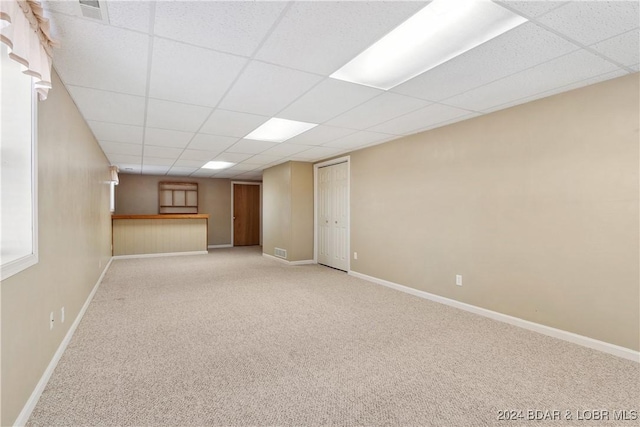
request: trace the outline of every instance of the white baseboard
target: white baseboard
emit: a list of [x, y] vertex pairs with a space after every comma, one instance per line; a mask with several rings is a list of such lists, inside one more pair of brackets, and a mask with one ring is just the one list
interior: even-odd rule
[[426, 292], [388, 281], [353, 271], [349, 271], [349, 275], [413, 295], [419, 297], [477, 314], [486, 317], [569, 342], [593, 349], [629, 360], [640, 363], [640, 352], [613, 344], [580, 335], [529, 321], [483, 308], [451, 299]]
[[189, 251], [187, 252], [180, 252], [162, 253], [140, 254], [125, 255], [113, 256], [112, 258], [117, 260], [118, 259], [146, 258], [158, 257], [175, 256], [198, 255], [207, 255], [209, 251]]
[[285, 259], [277, 257], [274, 256], [269, 254], [263, 253], [262, 255], [265, 257], [276, 260], [283, 263], [290, 265], [302, 265], [315, 264], [314, 260], [305, 260], [293, 261], [289, 261]]
[[233, 245], [231, 244], [222, 244], [220, 245], [208, 245], [208, 249], [229, 248], [233, 247]]
[[80, 322], [91, 302], [96, 292], [111, 264], [113, 257], [109, 260], [73, 323], [62, 341], [32, 393], [22, 410], [15, 421], [13, 426], [24, 426], [27, 422], [31, 414], [39, 400], [49, 380]]

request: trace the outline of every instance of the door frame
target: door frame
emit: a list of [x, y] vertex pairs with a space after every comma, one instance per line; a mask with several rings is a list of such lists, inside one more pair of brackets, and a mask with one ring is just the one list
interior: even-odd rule
[[313, 179], [314, 185], [314, 241], [313, 262], [318, 265], [318, 184], [318, 169], [322, 167], [330, 166], [342, 163], [347, 163], [347, 243], [346, 241], [348, 255], [347, 264], [347, 273], [351, 271], [350, 265], [351, 263], [351, 258], [350, 241], [351, 237], [350, 230], [350, 222], [351, 218], [350, 213], [350, 155], [345, 156], [329, 160], [314, 164], [314, 175]]
[[261, 247], [263, 243], [262, 222], [262, 208], [263, 210], [262, 202], [262, 182], [241, 181], [237, 181], [231, 180], [231, 205], [230, 209], [231, 213], [230, 217], [231, 225], [231, 239], [230, 246], [234, 248], [234, 184], [249, 185], [256, 185], [260, 186], [259, 191], [259, 243]]

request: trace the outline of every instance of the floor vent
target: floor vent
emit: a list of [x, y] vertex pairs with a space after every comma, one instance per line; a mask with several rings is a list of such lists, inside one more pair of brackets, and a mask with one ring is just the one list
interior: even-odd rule
[[274, 254], [277, 258], [278, 257], [286, 259], [287, 257], [287, 251], [286, 249], [276, 248], [274, 250]]

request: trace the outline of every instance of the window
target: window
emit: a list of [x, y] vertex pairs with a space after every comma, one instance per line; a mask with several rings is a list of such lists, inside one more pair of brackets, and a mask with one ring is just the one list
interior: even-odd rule
[[37, 232], [37, 196], [36, 139], [36, 100], [31, 77], [23, 73], [21, 65], [8, 57], [8, 50], [4, 43], [0, 43], [1, 48], [0, 55], [0, 264], [0, 281], [38, 263]]

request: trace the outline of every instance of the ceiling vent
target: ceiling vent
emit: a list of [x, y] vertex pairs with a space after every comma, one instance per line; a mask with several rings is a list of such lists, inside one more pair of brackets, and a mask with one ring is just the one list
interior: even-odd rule
[[107, 11], [105, 6], [101, 6], [99, 0], [79, 0], [81, 12], [84, 17], [96, 20], [99, 20], [108, 23], [108, 18]]

